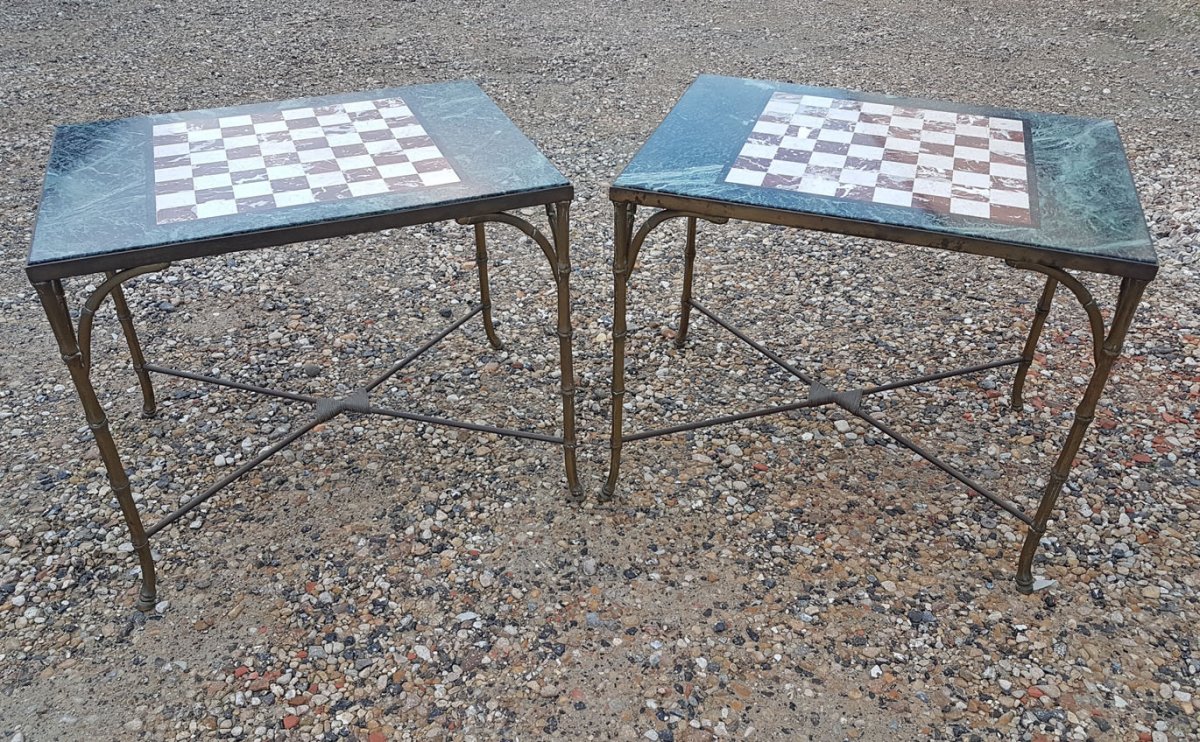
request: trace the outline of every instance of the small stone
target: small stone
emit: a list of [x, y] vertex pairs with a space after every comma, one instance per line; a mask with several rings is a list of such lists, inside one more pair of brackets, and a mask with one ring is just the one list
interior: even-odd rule
[[849, 422], [843, 419], [838, 419], [840, 420], [835, 421], [834, 426], [838, 433], [845, 434], [851, 431], [851, 426]]
[[430, 649], [424, 645], [415, 645], [413, 651], [423, 662], [430, 662], [432, 655]]
[[11, 534], [4, 539], [4, 543], [8, 548], [16, 549], [20, 547], [20, 542], [18, 538], [14, 535]]
[[300, 720], [298, 716], [289, 714], [283, 717], [282, 724], [283, 728], [288, 729], [293, 729], [298, 725]]
[[936, 618], [933, 613], [927, 610], [917, 610], [915, 609], [908, 612], [908, 617], [911, 623], [915, 625], [926, 624], [931, 624], [936, 622]]
[[303, 366], [303, 373], [310, 378], [314, 378], [318, 376], [322, 373], [322, 367], [316, 364], [307, 364]]
[[164, 600], [156, 603], [155, 607], [155, 611], [159, 614], [165, 614], [170, 607], [170, 601]]
[[595, 559], [589, 557], [584, 559], [581, 563], [581, 569], [584, 574], [590, 576], [594, 576], [597, 572], [597, 563]]

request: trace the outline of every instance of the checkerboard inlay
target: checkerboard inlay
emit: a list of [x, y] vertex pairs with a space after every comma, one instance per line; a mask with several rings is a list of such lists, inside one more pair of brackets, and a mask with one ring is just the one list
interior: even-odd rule
[[459, 176], [401, 98], [387, 98], [154, 125], [153, 142], [156, 222], [160, 224], [186, 221], [408, 190], [459, 182]]
[[1031, 225], [1030, 178], [1023, 123], [1018, 120], [800, 94], [776, 92], [767, 104], [727, 176], [727, 182], [906, 207], [986, 219], [1004, 224]]

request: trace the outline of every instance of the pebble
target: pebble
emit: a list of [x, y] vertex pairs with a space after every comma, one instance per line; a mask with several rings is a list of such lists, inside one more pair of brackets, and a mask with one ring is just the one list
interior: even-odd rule
[[[548, 739], [560, 737], [679, 740], [772, 739], [1197, 739], [1195, 631], [1200, 337], [1195, 18], [1189, 3], [1052, 3], [1022, 16], [997, 3], [916, 12], [896, 1], [795, 13], [775, 4], [647, 4], [624, 16], [601, 4], [574, 3], [536, 23], [510, 3], [406, 4], [400, 28], [376, 28], [376, 5], [349, 8], [298, 0], [283, 14], [261, 3], [214, 15], [201, 5], [16, 3], [5, 17], [6, 122], [0, 140], [0, 258], [0, 333], [11, 356], [0, 392], [6, 454], [0, 490], [0, 730], [9, 738], [74, 739], [94, 728], [145, 739]], [[584, 506], [564, 502], [561, 451], [551, 445], [374, 416], [337, 416], [152, 539], [160, 574], [157, 612], [136, 613], [136, 558], [73, 392], [22, 268], [55, 124], [451, 79], [476, 79], [577, 188], [571, 215], [575, 380]], [[1037, 594], [1019, 595], [1012, 580], [1025, 526], [855, 418], [828, 406], [626, 444], [617, 500], [595, 501], [607, 461], [611, 320], [612, 181], [697, 71], [1112, 118], [1118, 121], [1162, 267], [1145, 297], [1035, 561]], [[183, 368], [320, 397], [343, 398], [475, 305], [478, 279], [472, 228], [446, 222], [189, 260], [132, 281], [127, 292], [149, 358]], [[1042, 280], [995, 259], [743, 222], [699, 225], [696, 298], [839, 392], [1019, 353]], [[863, 407], [1026, 509], [1048, 474], [1090, 369], [1090, 332], [1072, 294], [1060, 286], [1017, 413], [1007, 408], [1012, 368], [865, 396]], [[476, 317], [371, 395], [388, 407], [553, 435], [560, 431], [553, 283], [542, 251], [517, 229], [488, 226], [494, 315], [505, 349], [491, 348]], [[139, 391], [110, 304], [97, 312], [92, 374], [148, 525], [309, 419], [311, 406], [157, 375], [158, 417], [141, 420]], [[672, 219], [643, 244], [630, 283], [626, 432], [803, 399], [804, 389], [696, 312], [685, 349], [674, 347], [684, 222]], [[1110, 319], [1117, 280], [1078, 271]], [[1028, 60], [997, 73], [957, 61], [968, 48], [972, 59]], [[76, 309], [97, 274], [64, 282]], [[544, 227], [544, 209], [513, 212]], [[923, 54], [901, 53], [917, 37]]]

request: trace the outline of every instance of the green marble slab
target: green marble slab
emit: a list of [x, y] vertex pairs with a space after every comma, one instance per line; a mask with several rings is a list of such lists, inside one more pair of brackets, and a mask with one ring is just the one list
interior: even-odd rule
[[[1016, 248], [1015, 254], [1044, 263], [1150, 280], [1157, 272], [1157, 260], [1116, 125], [1112, 121], [895, 97], [774, 82], [706, 75], [698, 77], [612, 185], [613, 199], [662, 205], [668, 200], [750, 207], [761, 215], [775, 211], [830, 219], [830, 231], [849, 231], [845, 225], [862, 225], [861, 235], [882, 236], [895, 227], [895, 240], [955, 247], [955, 241]], [[942, 111], [1020, 121], [1025, 131], [1029, 172], [1029, 223], [1018, 224], [937, 211], [727, 181], [731, 171], [769, 102], [780, 93]], [[1013, 250], [998, 250], [994, 254], [1013, 255]], [[922, 240], [909, 240], [907, 236], [922, 234]]]
[[[62, 126], [56, 130], [27, 267], [31, 280], [41, 280], [112, 268], [330, 236], [368, 229], [471, 215], [496, 206], [515, 208], [571, 198], [571, 185], [476, 84], [466, 81], [423, 85], [217, 109]], [[161, 222], [167, 211], [156, 208], [156, 154], [173, 150], [157, 148], [169, 126], [250, 116], [271, 120], [293, 109], [347, 106], [359, 101], [400, 97], [444, 159], [442, 166], [454, 174], [431, 185], [262, 210]]]

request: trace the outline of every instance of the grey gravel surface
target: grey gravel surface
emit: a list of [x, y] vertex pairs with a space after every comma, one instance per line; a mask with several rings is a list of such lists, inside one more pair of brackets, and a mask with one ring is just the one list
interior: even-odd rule
[[[1200, 15], [1194, 2], [920, 3], [547, 2], [157, 3], [23, 0], [0, 7], [0, 519], [0, 739], [833, 739], [1197, 739], [1200, 660], [1200, 482], [1196, 434], [1200, 416], [1200, 171]], [[1035, 570], [1057, 584], [1032, 598], [1017, 595], [1011, 582], [1023, 530], [1001, 512], [838, 412], [815, 411], [628, 446], [620, 497], [613, 505], [566, 505], [559, 456], [551, 447], [378, 419], [339, 418], [158, 537], [162, 601], [149, 616], [134, 612], [136, 581], [126, 533], [23, 268], [53, 124], [461, 78], [475, 79], [575, 183], [574, 279], [584, 484], [595, 495], [606, 459], [611, 217], [604, 189], [692, 78], [703, 71], [1114, 118], [1120, 124], [1161, 261]], [[445, 224], [195, 261], [131, 283], [131, 302], [152, 360], [307, 392], [349, 389], [465, 309], [476, 289], [469, 232]], [[883, 243], [744, 225], [702, 228], [697, 296], [841, 389], [1009, 353], [1020, 346], [1040, 284], [995, 262]], [[1061, 300], [1051, 315], [1021, 414], [1006, 410], [1007, 372], [934, 384], [879, 399], [880, 413], [1026, 506], [1049, 470], [1090, 365], [1084, 314]], [[495, 305], [508, 351], [493, 352], [474, 323], [388, 389], [396, 405], [534, 429], [556, 430], [556, 357], [550, 272], [532, 243], [506, 237], [492, 247]], [[143, 422], [130, 366], [108, 312], [100, 316], [94, 372], [145, 513], [163, 513], [302, 419], [302, 407], [160, 378], [161, 416]], [[674, 226], [650, 241], [631, 285], [630, 429], [796, 398], [800, 391], [701, 318], [683, 352], [672, 347], [682, 231]], [[1114, 291], [1091, 280], [1108, 308]], [[78, 302], [88, 281], [68, 284]]]

